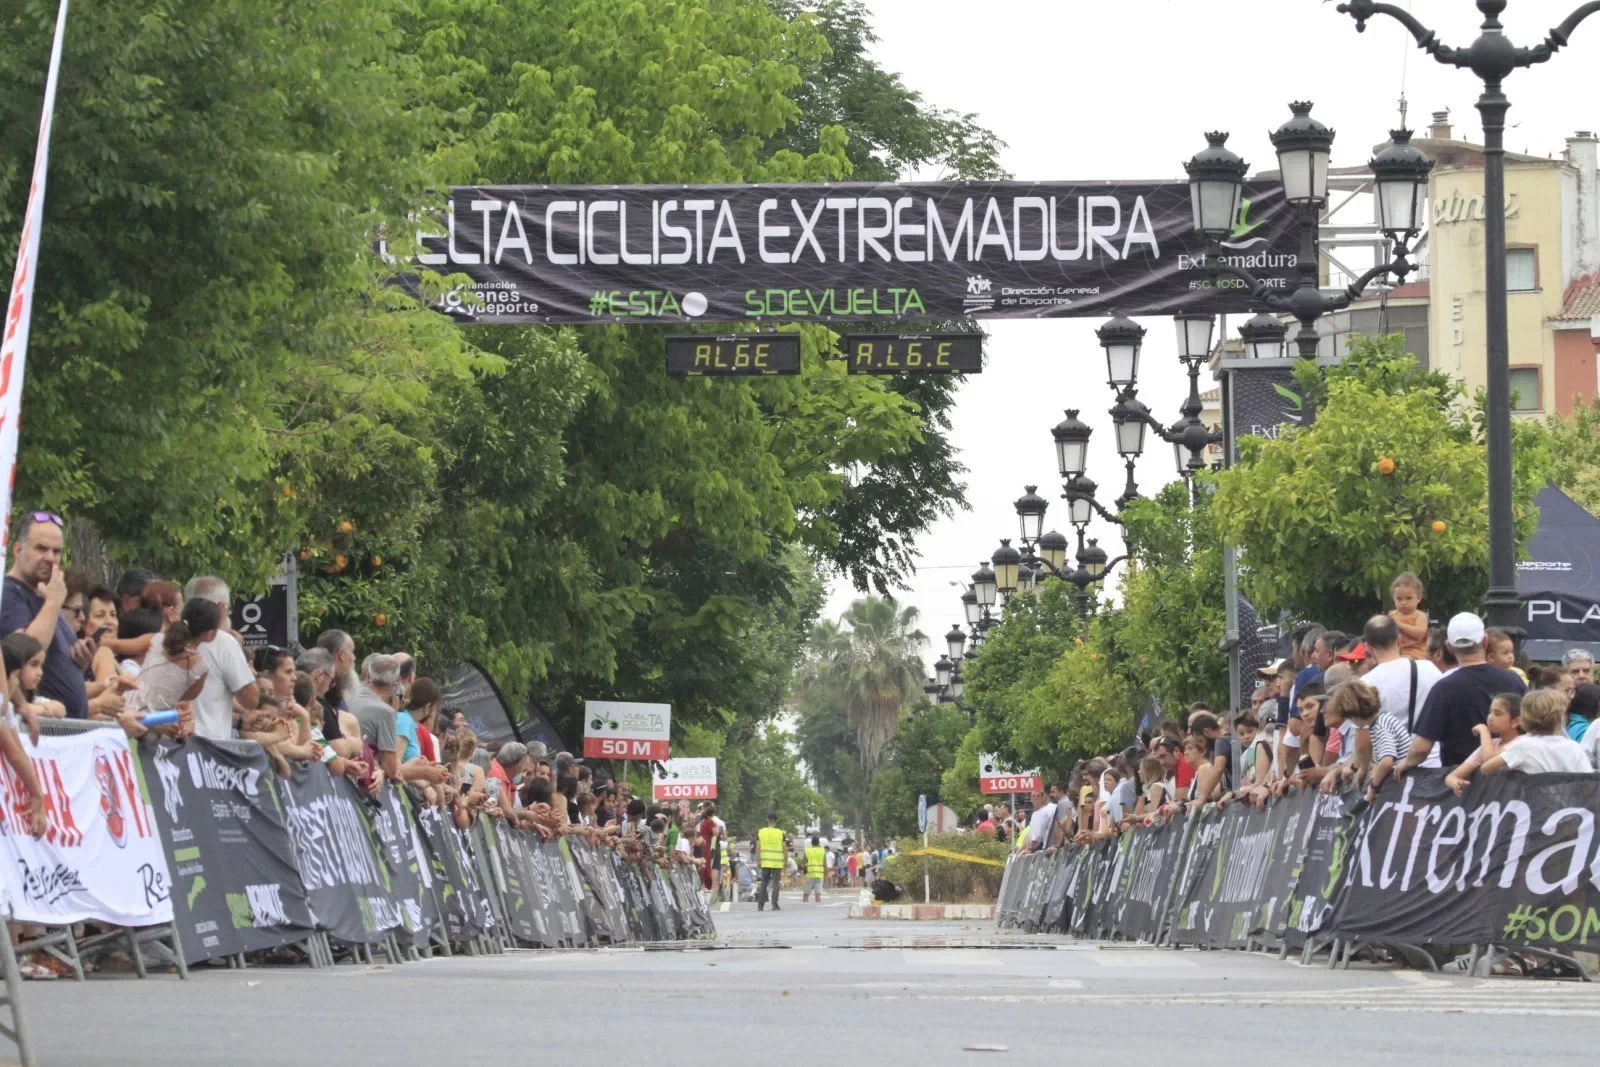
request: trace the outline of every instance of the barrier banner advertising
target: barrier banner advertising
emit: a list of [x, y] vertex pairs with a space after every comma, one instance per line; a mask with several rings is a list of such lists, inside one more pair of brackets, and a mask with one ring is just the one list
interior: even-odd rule
[[[1209, 277], [1205, 239], [1193, 232], [1189, 187], [1180, 181], [964, 182], [692, 186], [499, 186], [454, 188], [442, 218], [419, 229], [418, 268], [471, 277], [470, 289], [446, 294], [440, 309], [475, 323], [694, 323], [1093, 316], [1249, 311], [1247, 293], [1234, 279]], [[1224, 255], [1276, 289], [1292, 288], [1298, 246], [1294, 219], [1276, 186], [1249, 186]]]
[[380, 793], [378, 809], [372, 814], [371, 823], [374, 845], [388, 872], [393, 894], [399, 903], [403, 930], [414, 940], [421, 940], [438, 923], [439, 913], [434, 894], [434, 882], [431, 865], [426, 860], [408, 809], [409, 799], [393, 784], [386, 783]]
[[586, 701], [583, 757], [634, 760], [666, 760], [670, 753], [670, 726], [671, 706], [667, 704], [601, 701]]
[[716, 760], [712, 758], [679, 758], [662, 761], [652, 772], [653, 798], [657, 800], [696, 799], [708, 800], [718, 798]]
[[45, 795], [46, 828], [42, 838], [31, 835], [30, 793], [5, 760], [0, 762], [0, 862], [4, 871], [4, 891], [15, 920], [56, 926], [90, 920], [130, 926], [152, 925], [172, 921], [171, 882], [151, 808], [139, 786], [137, 770], [125, 736], [121, 732], [99, 731], [76, 735], [42, 737], [37, 747], [22, 737]]
[[405, 925], [386, 870], [380, 865], [357, 788], [345, 778], [334, 779], [320, 762], [297, 762], [285, 784], [288, 829], [299, 861], [299, 869], [319, 928], [350, 944], [381, 941], [387, 932]]
[[1403, 942], [1530, 944], [1593, 951], [1600, 946], [1600, 889], [1596, 885], [1597, 844], [1594, 813], [1600, 810], [1600, 774], [1510, 773], [1476, 777], [1464, 797], [1454, 795], [1438, 772], [1422, 772], [1384, 786], [1351, 846], [1336, 858], [1330, 881], [1343, 874], [1326, 926], [1337, 935]]
[[494, 928], [495, 921], [488, 901], [474, 871], [465, 836], [434, 806], [416, 805], [416, 824], [423, 853], [438, 889], [439, 906], [449, 937], [459, 940], [479, 936]]
[[1042, 777], [1038, 771], [1016, 772], [1004, 769], [996, 756], [992, 754], [982, 754], [979, 763], [979, 783], [980, 793], [986, 795], [1019, 793], [1029, 794], [1042, 789]]
[[314, 930], [313, 920], [267, 758], [255, 743], [220, 743], [193, 736], [180, 745], [165, 740], [140, 744], [140, 767], [152, 798], [172, 877], [173, 909], [185, 960], [189, 963], [287, 944], [303, 939]]

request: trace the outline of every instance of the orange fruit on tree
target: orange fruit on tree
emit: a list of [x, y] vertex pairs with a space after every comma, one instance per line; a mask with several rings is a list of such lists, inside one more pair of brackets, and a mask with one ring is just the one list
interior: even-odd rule
[[347, 565], [347, 558], [344, 553], [335, 554], [334, 561], [337, 570], [342, 570]]
[[1437, 519], [1432, 522], [1431, 527], [1433, 533], [1437, 534], [1441, 534], [1445, 533], [1447, 529], [1447, 525], [1445, 521], [1441, 519]]
[[375, 555], [371, 557], [372, 566], [376, 568], [383, 566], [383, 557], [380, 555]]
[[311, 552], [308, 550], [301, 550], [298, 555], [300, 560], [305, 561], [309, 560], [311, 557]]
[[374, 615], [373, 619], [374, 623], [377, 627], [382, 628], [387, 625], [388, 617], [386, 613], [379, 612]]
[[354, 528], [354, 523], [350, 520], [346, 519], [339, 522], [338, 527], [339, 532], [347, 534], [353, 532]]
[[1387, 476], [1393, 474], [1396, 468], [1396, 462], [1392, 457], [1384, 456], [1377, 461], [1377, 469], [1380, 474]]

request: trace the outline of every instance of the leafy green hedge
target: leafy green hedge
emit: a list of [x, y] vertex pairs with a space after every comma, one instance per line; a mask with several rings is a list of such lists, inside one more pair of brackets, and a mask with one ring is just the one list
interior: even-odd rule
[[[915, 856], [909, 854], [922, 848], [921, 837], [907, 837], [896, 841], [896, 854], [884, 865], [883, 876], [900, 888], [906, 896], [901, 899], [923, 903], [923, 861], [927, 860], [927, 868], [933, 901], [945, 903], [990, 902], [996, 899], [1004, 867], [953, 859], [939, 855]], [[950, 832], [929, 834], [929, 847], [981, 857], [1003, 863], [1011, 850], [1007, 843], [969, 833]]]

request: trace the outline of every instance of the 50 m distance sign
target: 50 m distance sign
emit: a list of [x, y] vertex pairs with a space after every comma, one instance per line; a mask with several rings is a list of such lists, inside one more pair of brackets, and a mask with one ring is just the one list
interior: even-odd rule
[[586, 701], [585, 708], [583, 754], [585, 758], [599, 758], [633, 760], [666, 760], [670, 754], [670, 727], [671, 705], [665, 704], [607, 701]]

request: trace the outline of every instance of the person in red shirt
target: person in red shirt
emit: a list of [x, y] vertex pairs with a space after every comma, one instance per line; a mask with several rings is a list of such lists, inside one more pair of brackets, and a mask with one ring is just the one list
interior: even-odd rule
[[717, 866], [719, 849], [718, 845], [719, 827], [715, 817], [716, 811], [714, 804], [706, 804], [702, 811], [702, 816], [697, 828], [698, 835], [702, 842], [702, 852], [701, 877], [703, 887], [710, 892], [716, 889]]
[[994, 837], [997, 831], [992, 815], [988, 809], [982, 809], [977, 813], [974, 833], [988, 837]]
[[407, 709], [417, 725], [418, 743], [422, 756], [432, 762], [439, 762], [437, 738], [432, 730], [442, 703], [442, 689], [435, 681], [427, 677], [418, 677], [412, 684], [408, 700]]

